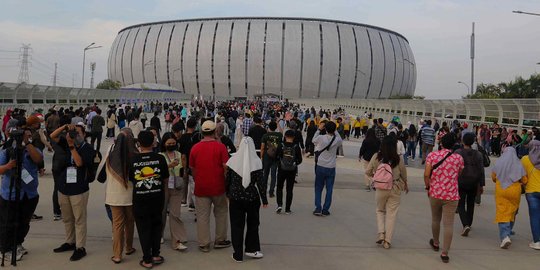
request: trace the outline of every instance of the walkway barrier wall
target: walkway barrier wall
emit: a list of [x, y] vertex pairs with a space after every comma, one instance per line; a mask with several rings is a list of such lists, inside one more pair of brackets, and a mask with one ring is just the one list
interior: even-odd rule
[[510, 127], [529, 128], [535, 126], [540, 126], [540, 99], [470, 99], [448, 100], [436, 100], [368, 99], [361, 100], [347, 99], [297, 99], [292, 101], [306, 107], [315, 107], [318, 111], [319, 107], [326, 108], [336, 109], [340, 107], [346, 110], [349, 114], [362, 116], [366, 112], [371, 112], [375, 117], [379, 117], [388, 120], [395, 116], [399, 116], [402, 123], [406, 123], [409, 121], [416, 123], [423, 119], [435, 119], [440, 122], [445, 121], [450, 122], [456, 119], [462, 123], [466, 122], [470, 124], [491, 123], [498, 123], [504, 126]]
[[135, 104], [142, 104], [146, 102], [157, 101], [162, 102], [186, 100], [192, 100], [192, 95], [186, 94], [173, 90], [135, 89], [124, 89], [116, 90], [100, 89], [60, 87], [33, 84], [0, 82], [0, 113], [4, 112], [8, 109], [13, 107], [24, 108], [29, 111], [39, 108], [45, 109], [56, 105], [66, 107], [72, 106], [77, 107], [95, 103], [101, 106], [106, 106], [110, 104], [128, 103]]

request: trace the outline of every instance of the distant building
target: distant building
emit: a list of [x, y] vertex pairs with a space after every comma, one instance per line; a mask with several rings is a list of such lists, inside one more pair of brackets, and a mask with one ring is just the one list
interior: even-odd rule
[[209, 18], [148, 23], [128, 27], [120, 31], [111, 47], [108, 65], [109, 78], [125, 85], [144, 83], [153, 83], [171, 86], [187, 94], [222, 97], [243, 97], [269, 93], [281, 95], [285, 98], [348, 98], [359, 99], [414, 95], [416, 83], [416, 68], [413, 53], [406, 38], [396, 32], [373, 26], [349, 22], [304, 18]]

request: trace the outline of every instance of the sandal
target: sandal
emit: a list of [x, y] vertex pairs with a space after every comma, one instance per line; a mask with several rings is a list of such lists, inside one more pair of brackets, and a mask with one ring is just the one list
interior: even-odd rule
[[115, 258], [113, 255], [111, 258], [111, 261], [115, 263], [116, 264], [120, 264], [122, 261], [122, 259], [118, 260], [115, 260]]
[[391, 244], [389, 242], [385, 241], [384, 240], [383, 247], [385, 249], [390, 249], [391, 248]]
[[435, 251], [439, 251], [439, 247], [437, 244], [436, 246], [433, 239], [430, 239], [429, 243], [433, 250]]
[[133, 248], [131, 250], [126, 252], [126, 255], [130, 255], [136, 252], [136, 250], [137, 249]]
[[158, 256], [159, 259], [157, 260], [153, 258], [152, 257], [153, 264], [157, 265], [162, 264], [165, 260], [163, 256]]
[[139, 265], [145, 268], [146, 269], [151, 269], [153, 268], [153, 264], [150, 263], [150, 266], [145, 265], [145, 264], [144, 260], [140, 260]]
[[447, 255], [441, 254], [440, 257], [443, 263], [448, 263], [449, 261], [449, 256]]

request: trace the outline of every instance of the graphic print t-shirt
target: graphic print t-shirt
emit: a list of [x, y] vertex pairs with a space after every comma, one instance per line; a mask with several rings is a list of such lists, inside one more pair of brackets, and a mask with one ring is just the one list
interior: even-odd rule
[[133, 201], [139, 201], [154, 198], [158, 198], [163, 195], [164, 190], [163, 189], [166, 182], [169, 176], [169, 172], [166, 160], [161, 154], [153, 153], [143, 153], [135, 155], [131, 161], [130, 172], [130, 179], [133, 183]]

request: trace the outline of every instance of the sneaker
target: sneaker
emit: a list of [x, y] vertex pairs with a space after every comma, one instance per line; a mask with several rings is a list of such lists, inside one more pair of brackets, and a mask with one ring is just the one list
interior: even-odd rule
[[31, 221], [38, 221], [43, 219], [43, 216], [38, 216], [40, 215], [33, 214], [31, 218]]
[[279, 214], [282, 212], [282, 207], [280, 206], [279, 205], [276, 209], [276, 213]]
[[160, 243], [160, 244], [164, 244], [164, 238], [161, 238]]
[[502, 241], [500, 245], [500, 248], [504, 249], [508, 249], [508, 248], [511, 244], [511, 240], [508, 236], [506, 237], [502, 240]]
[[87, 255], [85, 248], [78, 248], [76, 249], [75, 249], [71, 257], [70, 256], [70, 261], [77, 261], [81, 259]]
[[471, 229], [470, 226], [465, 226], [462, 231], [461, 236], [466, 237], [467, 237]]
[[313, 215], [318, 216], [322, 216], [322, 215], [321, 211], [316, 209], [316, 210], [313, 211]]
[[71, 251], [76, 249], [76, 245], [74, 243], [72, 244], [64, 243], [59, 247], [54, 249], [53, 252], [55, 253], [59, 253], [67, 251]]
[[55, 221], [58, 221], [62, 219], [61, 215], [56, 214], [53, 216], [53, 220]]
[[222, 241], [214, 243], [214, 248], [217, 249], [227, 248], [231, 246], [231, 241], [227, 240], [223, 240], [225, 241]]
[[287, 215], [291, 215], [292, 211], [291, 213], [291, 210], [286, 210], [285, 213]]
[[330, 212], [327, 210], [323, 210], [322, 212], [322, 216], [324, 216], [325, 217], [330, 215]]
[[529, 247], [536, 250], [540, 250], [540, 241], [536, 242], [531, 242], [529, 245]]
[[17, 252], [22, 254], [23, 255], [24, 255], [28, 254], [28, 250], [23, 247], [22, 245], [18, 245], [17, 248]]
[[188, 210], [190, 212], [194, 212], [195, 211], [195, 207], [193, 205], [189, 205]]
[[[10, 263], [12, 259], [12, 251], [7, 251], [2, 258], [2, 254], [0, 252], [0, 259], [3, 259], [6, 263]], [[17, 251], [16, 254], [16, 261], [20, 261], [22, 259], [23, 255], [23, 254]]]
[[231, 254], [231, 258], [234, 259], [232, 260], [238, 263], [242, 263], [244, 261], [242, 260], [238, 260], [235, 258], [234, 257], [234, 253], [232, 256]]
[[371, 187], [370, 186], [366, 186], [365, 188], [366, 192], [370, 192], [371, 191]]
[[187, 250], [187, 245], [186, 247], [183, 243], [179, 242], [176, 246], [175, 248], [174, 246], [174, 250], [183, 251]]
[[187, 203], [183, 203], [182, 202], [181, 207], [188, 207], [188, 204]]
[[338, 158], [344, 158], [346, 156], [342, 155], [337, 155]]
[[202, 252], [205, 252], [206, 253], [210, 251], [210, 249], [209, 245], [204, 245], [206, 246], [199, 246], [199, 250]]
[[246, 252], [245, 255], [252, 258], [257, 259], [263, 258], [263, 253], [259, 251], [254, 251], [256, 252]]

